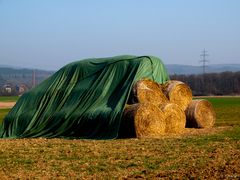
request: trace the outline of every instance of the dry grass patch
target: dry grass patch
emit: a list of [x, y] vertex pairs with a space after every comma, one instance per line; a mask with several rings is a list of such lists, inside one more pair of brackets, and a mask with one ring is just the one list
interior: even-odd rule
[[62, 178], [96, 178], [111, 179], [118, 178], [122, 179], [135, 178], [154, 178], [167, 177], [180, 178], [197, 177], [208, 178], [213, 177], [217, 178], [222, 176], [226, 177], [226, 175], [233, 176], [240, 174], [240, 141], [234, 139], [229, 135], [222, 135], [223, 132], [230, 132], [234, 129], [226, 131], [216, 131], [216, 133], [211, 135], [188, 137], [174, 137], [155, 139], [148, 139], [104, 140], [97, 141], [93, 140], [76, 140], [54, 139], [45, 139], [41, 138], [35, 139], [0, 139], [0, 173], [1, 177], [10, 178]]
[[[90, 140], [43, 139], [45, 138], [31, 139], [0, 139], [0, 175], [1, 179], [95, 179], [129, 179], [133, 178], [152, 179], [240, 179], [240, 124], [239, 117], [240, 113], [239, 108], [239, 98], [229, 99], [208, 99], [213, 103], [217, 116], [216, 124], [220, 126], [208, 129], [185, 129], [182, 135], [171, 135], [156, 139], [124, 139], [100, 141]], [[227, 125], [229, 126], [223, 127], [219, 125]]]

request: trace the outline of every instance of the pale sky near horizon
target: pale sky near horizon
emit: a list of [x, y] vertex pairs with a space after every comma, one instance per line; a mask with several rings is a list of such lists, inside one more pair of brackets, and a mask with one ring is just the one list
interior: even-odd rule
[[111, 0], [0, 0], [0, 65], [8, 65], [39, 69], [56, 70], [72, 61], [95, 57], [107, 57], [126, 54], [133, 55], [151, 55], [159, 57], [166, 64], [200, 65], [199, 61], [201, 52], [205, 48], [209, 54], [208, 60], [210, 60], [209, 64], [224, 64], [228, 63], [235, 64], [240, 64], [240, 0], [121, 0], [117, 1]]

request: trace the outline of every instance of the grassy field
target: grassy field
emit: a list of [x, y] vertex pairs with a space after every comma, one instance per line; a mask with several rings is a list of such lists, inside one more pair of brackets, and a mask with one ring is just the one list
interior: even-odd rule
[[216, 126], [231, 125], [240, 125], [240, 97], [225, 97], [223, 98], [207, 98], [213, 105], [217, 113], [217, 117]]
[[19, 140], [13, 139], [0, 139], [0, 176], [2, 179], [15, 178], [26, 179], [39, 178], [72, 179], [138, 179], [136, 178], [148, 179], [240, 179], [240, 173], [240, 97], [232, 98], [207, 98], [212, 102], [217, 114], [216, 128], [201, 130], [191, 130], [183, 135], [175, 135], [153, 139], [123, 139], [103, 141], [85, 140], [45, 139], [41, 138], [35, 139], [23, 139]]
[[14, 102], [18, 100], [19, 98], [19, 96], [0, 96], [0, 102], [13, 102], [14, 100]]
[[0, 109], [0, 125], [2, 123], [3, 119], [10, 110], [11, 109]]
[[[0, 102], [16, 102], [19, 98], [19, 96], [0, 96]], [[3, 119], [10, 110], [10, 108], [6, 108], [2, 109], [1, 108], [0, 106], [0, 124], [1, 124]]]

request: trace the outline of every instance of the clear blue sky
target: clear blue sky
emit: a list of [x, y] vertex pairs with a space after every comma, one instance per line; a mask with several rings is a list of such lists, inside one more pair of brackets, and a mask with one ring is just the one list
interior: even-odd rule
[[209, 55], [210, 64], [235, 63], [240, 63], [240, 0], [5, 0], [0, 0], [0, 64], [11, 65], [25, 67], [55, 70], [72, 61], [93, 57], [106, 57], [125, 54], [138, 55], [152, 55], [160, 57], [166, 64], [180, 64], [199, 65], [200, 53], [204, 48], [208, 51]]

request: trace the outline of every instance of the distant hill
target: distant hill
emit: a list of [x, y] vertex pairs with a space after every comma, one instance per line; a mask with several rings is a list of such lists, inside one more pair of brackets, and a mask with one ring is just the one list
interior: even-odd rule
[[[185, 75], [192, 74], [201, 74], [202, 72], [202, 66], [195, 66], [185, 65], [171, 64], [167, 64], [166, 67], [170, 75], [177, 74], [187, 74]], [[240, 64], [216, 64], [214, 65], [210, 65], [206, 66], [206, 73], [217, 73], [227, 71], [235, 72], [240, 71]]]
[[[31, 69], [20, 68], [16, 67], [6, 66], [0, 65], [0, 87], [7, 83], [11, 83], [11, 84], [15, 85], [23, 83], [31, 87], [32, 81], [33, 70]], [[36, 69], [35, 72], [36, 79], [36, 83], [38, 84], [50, 76], [54, 73], [53, 71], [49, 71], [41, 70]]]
[[[32, 80], [33, 69], [31, 69], [16, 67], [5, 65], [0, 65], [0, 86], [1, 86], [5, 83], [10, 83], [15, 84], [24, 83], [28, 85], [29, 86], [31, 86]], [[170, 75], [177, 74], [187, 74], [185, 75], [194, 74], [201, 74], [202, 72], [202, 67], [200, 66], [180, 65], [176, 64], [167, 64], [166, 67]], [[240, 64], [217, 64], [215, 65], [210, 65], [206, 67], [206, 73], [230, 71], [234, 72], [239, 71], [240, 71]], [[35, 71], [36, 75], [36, 80], [37, 84], [38, 84], [50, 76], [55, 72], [53, 71], [40, 70], [36, 69]]]

